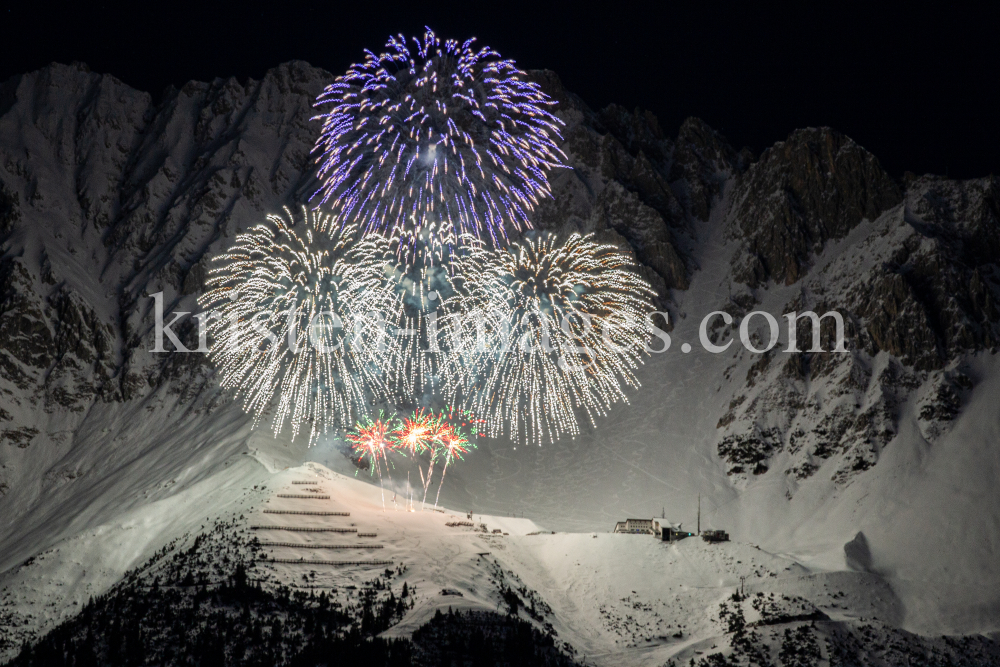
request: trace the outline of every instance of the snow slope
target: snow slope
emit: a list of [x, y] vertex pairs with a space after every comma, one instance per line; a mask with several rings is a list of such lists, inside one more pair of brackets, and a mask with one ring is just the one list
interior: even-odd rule
[[[149, 536], [168, 534], [183, 536], [172, 548], [185, 548], [193, 536], [220, 521], [236, 520], [232, 531], [250, 531], [260, 542], [261, 557], [249, 575], [268, 584], [327, 591], [333, 600], [345, 600], [381, 570], [399, 568], [416, 604], [385, 636], [407, 636], [441, 610], [506, 611], [505, 589], [515, 590], [524, 606], [523, 615], [554, 631], [560, 645], [571, 647], [580, 661], [596, 665], [628, 664], [659, 665], [672, 658], [684, 660], [727, 648], [726, 622], [719, 609], [740, 589], [747, 621], [771, 633], [775, 651], [783, 629], [817, 621], [822, 636], [836, 638], [866, 623], [920, 651], [921, 639], [892, 633], [905, 613], [899, 599], [880, 576], [868, 572], [826, 571], [738, 542], [708, 544], [694, 537], [671, 545], [645, 535], [549, 532], [527, 519], [485, 515], [431, 509], [411, 511], [401, 497], [384, 496], [380, 488], [313, 463], [269, 473], [253, 461], [247, 459], [211, 479], [211, 485], [149, 505], [120, 522], [62, 542], [29, 563], [4, 574], [0, 613], [17, 638], [25, 636], [26, 626], [44, 629], [65, 613], [65, 599], [75, 608], [101, 587], [94, 571], [112, 582], [136, 562], [125, 563], [122, 556], [150, 550]], [[342, 512], [338, 515], [293, 514], [289, 512]], [[986, 647], [1000, 656], [1000, 644]]]

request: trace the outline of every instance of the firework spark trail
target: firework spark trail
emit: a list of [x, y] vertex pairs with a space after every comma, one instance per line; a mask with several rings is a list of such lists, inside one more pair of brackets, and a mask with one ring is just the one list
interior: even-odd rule
[[379, 56], [368, 50], [365, 61], [353, 65], [322, 92], [314, 106], [327, 109], [314, 118], [322, 121], [322, 132], [315, 145], [321, 185], [316, 194], [321, 204], [331, 205], [340, 224], [357, 221], [366, 232], [381, 231], [392, 235], [415, 225], [435, 224], [458, 235], [468, 233], [502, 247], [510, 231], [531, 228], [529, 215], [541, 199], [552, 196], [546, 171], [563, 165], [564, 155], [557, 145], [563, 122], [547, 109], [555, 103], [511, 61], [487, 46], [474, 51], [474, 41], [441, 40], [428, 28], [422, 39], [413, 38], [413, 48], [402, 35], [391, 37]]
[[[402, 36], [391, 38], [380, 56], [370, 52], [316, 98], [322, 130], [314, 148], [321, 185], [313, 197], [333, 212], [306, 216], [304, 231], [276, 216], [238, 237], [235, 249], [220, 257], [202, 304], [217, 307], [221, 316], [209, 324], [222, 349], [213, 355], [226, 387], [237, 388], [256, 425], [272, 407], [275, 436], [288, 421], [294, 437], [308, 423], [310, 445], [331, 427], [347, 425], [366, 413], [368, 399], [422, 404], [425, 396], [460, 403], [480, 416], [484, 433], [538, 442], [579, 434], [578, 412], [592, 422], [617, 401], [628, 401], [622, 385], [638, 386], [634, 372], [645, 351], [645, 320], [653, 290], [632, 271], [633, 261], [613, 248], [574, 233], [564, 244], [549, 236], [532, 236], [508, 246], [510, 236], [531, 229], [530, 215], [541, 199], [552, 196], [547, 171], [563, 165], [559, 119], [549, 110], [554, 104], [526, 74], [490, 48], [472, 49], [473, 41], [442, 40], [429, 30], [410, 47]], [[429, 413], [420, 417], [428, 434], [421, 448], [401, 446], [393, 428], [371, 464], [380, 477], [388, 448], [427, 458], [426, 471], [418, 465], [426, 497], [439, 457], [444, 460], [438, 496], [450, 463], [468, 451], [468, 441], [443, 417]], [[313, 324], [329, 315], [331, 324], [317, 328]]]
[[434, 470], [435, 464], [444, 453], [444, 444], [452, 432], [451, 426], [446, 422], [442, 416], [429, 415], [427, 421], [430, 431], [429, 435], [431, 444], [430, 455], [430, 460], [424, 490], [422, 501], [422, 508], [425, 506], [427, 493], [431, 482]]
[[452, 426], [447, 434], [444, 435], [442, 441], [442, 451], [444, 460], [444, 464], [435, 500], [434, 507], [438, 506], [441, 491], [449, 465], [455, 459], [462, 460], [465, 454], [475, 447], [462, 433], [460, 428]]
[[423, 486], [426, 486], [425, 475], [419, 464], [419, 457], [432, 449], [431, 433], [428, 423], [428, 416], [422, 409], [413, 413], [412, 417], [400, 419], [390, 436], [394, 449], [408, 454], [410, 458], [416, 462]]
[[[424, 491], [422, 504], [426, 504], [426, 498], [433, 477], [435, 466], [439, 460], [443, 460], [444, 464], [437, 494], [439, 498], [448, 466], [456, 459], [461, 460], [463, 455], [475, 447], [462, 432], [461, 427], [452, 424], [449, 419], [454, 416], [455, 411], [436, 413], [421, 409], [398, 421], [393, 431], [388, 435], [393, 450], [407, 454], [417, 465]], [[420, 460], [425, 454], [427, 458], [426, 472], [420, 465]]]
[[392, 448], [392, 441], [389, 435], [393, 425], [391, 421], [384, 418], [381, 413], [377, 419], [368, 419], [355, 425], [354, 430], [346, 434], [346, 438], [351, 445], [352, 451], [359, 460], [369, 459], [369, 474], [378, 474], [382, 496], [383, 509], [385, 509], [385, 497], [382, 479], [382, 466], [386, 468], [386, 473], [392, 486], [391, 474], [389, 470], [390, 464], [387, 457], [387, 449]]
[[476, 272], [465, 272], [461, 296], [455, 298], [491, 314], [478, 333], [485, 333], [485, 345], [464, 346], [464, 354], [451, 355], [453, 362], [468, 369], [455, 371], [457, 393], [461, 393], [467, 406], [485, 419], [484, 432], [494, 438], [506, 433], [512, 440], [523, 439], [537, 444], [579, 434], [577, 411], [582, 410], [592, 424], [616, 402], [628, 400], [621, 384], [638, 387], [634, 371], [646, 352], [646, 315], [652, 311], [653, 289], [634, 272], [632, 259], [612, 246], [596, 244], [591, 236], [572, 235], [562, 244], [553, 235], [543, 236], [512, 245], [509, 251], [492, 251]]
[[388, 242], [376, 235], [360, 239], [357, 225], [333, 226], [329, 216], [316, 214], [303, 207], [304, 221], [297, 227], [288, 208], [284, 216], [268, 216], [269, 225], [261, 224], [238, 236], [232, 249], [216, 257], [207, 282], [211, 289], [198, 300], [206, 310], [213, 309], [208, 328], [216, 340], [210, 356], [220, 372], [222, 386], [242, 394], [244, 411], [254, 415], [253, 427], [273, 408], [272, 428], [276, 436], [289, 421], [293, 440], [305, 424], [309, 427], [309, 445], [330, 428], [346, 426], [366, 412], [366, 395], [383, 397], [388, 393], [372, 361], [383, 342], [377, 336], [373, 341], [370, 313], [385, 312], [390, 305], [384, 290], [378, 289], [384, 280], [384, 268], [389, 252]]
[[461, 270], [452, 280], [454, 291], [442, 301], [441, 313], [438, 318], [437, 349], [441, 350], [440, 361], [441, 391], [448, 403], [457, 404], [460, 397], [473, 395], [481, 384], [481, 369], [490, 364], [490, 354], [508, 337], [510, 325], [509, 287], [496, 268], [497, 256], [503, 252], [490, 249], [484, 242], [466, 238], [463, 247]]
[[[433, 475], [435, 463], [440, 453], [442, 435], [446, 433], [449, 429], [445, 421], [440, 417], [422, 409], [413, 413], [412, 417], [402, 419], [391, 435], [395, 450], [407, 452], [416, 462], [424, 491], [423, 502], [425, 503], [428, 489]], [[426, 473], [419, 463], [422, 454], [427, 454], [429, 458]]]

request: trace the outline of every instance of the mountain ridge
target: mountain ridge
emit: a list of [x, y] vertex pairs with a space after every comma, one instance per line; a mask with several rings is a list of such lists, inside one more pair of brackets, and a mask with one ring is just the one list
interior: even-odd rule
[[[1000, 532], [990, 524], [977, 539], [960, 533], [976, 523], [963, 494], [987, 498], [982, 512], [995, 521], [1000, 509], [988, 494], [990, 474], [997, 469], [994, 418], [984, 413], [997, 373], [993, 360], [1000, 337], [1000, 183], [995, 176], [959, 181], [936, 176], [891, 178], [864, 148], [829, 128], [799, 129], [758, 156], [735, 149], [701, 120], [688, 118], [671, 138], [650, 113], [613, 106], [595, 112], [562, 85], [553, 71], [530, 73], [557, 102], [570, 167], [552, 173], [553, 199], [542, 202], [533, 218], [539, 230], [590, 233], [635, 255], [676, 340], [697, 341], [697, 323], [712, 310], [732, 314], [735, 328], [749, 312], [840, 311], [847, 325], [850, 353], [782, 353], [787, 334], [771, 354], [753, 355], [735, 343], [727, 355], [680, 354], [676, 347], [646, 363], [641, 392], [578, 440], [537, 452], [509, 451], [509, 443], [485, 443], [466, 469], [450, 473], [446, 502], [491, 504], [491, 511], [535, 509], [542, 524], [589, 529], [622, 513], [653, 514], [664, 502], [678, 507], [702, 491], [735, 537], [781, 550], [806, 549], [811, 539], [823, 564], [844, 556], [842, 546], [864, 527], [879, 572], [940, 572], [943, 555], [900, 552], [898, 531], [877, 504], [899, 492], [883, 478], [905, 479], [915, 507], [942, 493], [946, 508], [926, 519], [928, 531], [943, 530], [971, 551], [959, 587], [988, 579]], [[192, 82], [154, 98], [80, 65], [56, 65], [6, 81], [0, 89], [0, 509], [14, 520], [0, 527], [0, 572], [94, 526], [113, 523], [121, 512], [194, 488], [247, 454], [274, 470], [312, 456], [343, 460], [334, 442], [312, 450], [251, 428], [236, 402], [219, 390], [203, 354], [152, 354], [152, 293], [164, 292], [165, 310], [195, 311], [210, 257], [263, 215], [307, 198], [311, 191], [312, 99], [333, 76], [298, 60], [271, 69], [261, 80]], [[992, 582], [954, 618], [958, 630], [996, 629], [982, 618], [1000, 599]], [[737, 498], [759, 498], [770, 518], [735, 509]], [[574, 487], [605, 474], [615, 482], [589, 495]], [[190, 318], [176, 328], [183, 342], [197, 346]], [[929, 629], [949, 612], [939, 610], [911, 627]], [[735, 336], [735, 329], [712, 329], [716, 344]], [[566, 502], [544, 500], [545, 480]], [[812, 339], [805, 322], [796, 329], [799, 343]], [[910, 608], [928, 603], [908, 588]], [[562, 471], [573, 481], [561, 485], [548, 471]], [[962, 494], [947, 489], [971, 479]], [[918, 487], [930, 475], [941, 486]], [[937, 460], [945, 450], [960, 464]]]

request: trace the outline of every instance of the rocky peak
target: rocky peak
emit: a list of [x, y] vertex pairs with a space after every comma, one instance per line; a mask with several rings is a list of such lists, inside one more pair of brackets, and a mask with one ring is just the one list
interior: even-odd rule
[[998, 187], [995, 177], [960, 181], [931, 176], [908, 181], [903, 210], [899, 214], [906, 235], [887, 258], [874, 271], [875, 277], [870, 284], [877, 290], [859, 310], [870, 316], [869, 330], [878, 348], [888, 351], [919, 369], [940, 368], [950, 360], [967, 351], [994, 348], [1000, 340], [1000, 309], [997, 304], [1000, 281], [996, 272], [1000, 246], [1000, 219], [997, 200]]
[[596, 232], [601, 239], [633, 253], [640, 264], [639, 271], [656, 288], [665, 304], [670, 288], [687, 288], [688, 270], [677, 248], [676, 231], [685, 228], [684, 212], [667, 179], [672, 142], [664, 135], [653, 113], [639, 109], [632, 113], [614, 104], [596, 114], [579, 98], [565, 90], [555, 74], [545, 69], [528, 73], [558, 104], [554, 110], [566, 124], [561, 147], [566, 154], [569, 170], [556, 170], [551, 177], [554, 198], [543, 201], [532, 216], [533, 225], [542, 230]]
[[847, 137], [829, 128], [808, 128], [793, 132], [787, 140], [765, 150], [760, 159], [738, 178], [732, 195], [727, 234], [742, 241], [741, 247], [733, 259], [735, 279], [755, 286], [770, 280], [791, 284], [801, 277], [811, 255], [821, 249], [827, 240], [841, 238], [863, 219], [874, 219], [883, 211], [899, 203], [902, 197], [900, 190], [873, 155]]
[[721, 194], [723, 185], [729, 177], [742, 173], [753, 160], [753, 154], [746, 147], [738, 154], [722, 136], [699, 118], [689, 117], [681, 125], [675, 145], [669, 178], [678, 191], [678, 196], [684, 203], [686, 211], [694, 218], [702, 221], [707, 220], [715, 198]]
[[[98, 384], [104, 394], [137, 397], [161, 384], [166, 376], [188, 368], [148, 354], [150, 330], [149, 294], [164, 290], [167, 307], [193, 311], [180, 302], [201, 290], [202, 260], [252, 220], [295, 199], [308, 189], [312, 170], [310, 151], [314, 136], [312, 100], [331, 78], [328, 73], [298, 60], [277, 66], [259, 80], [218, 79], [168, 90], [159, 104], [110, 76], [93, 73], [83, 66], [54, 65], [7, 81], [0, 96], [4, 110], [0, 120], [0, 236], [7, 256], [24, 256], [15, 275], [33, 277], [9, 284], [16, 297], [5, 298], [0, 353], [30, 349], [16, 340], [16, 334], [37, 326], [64, 338], [78, 333], [88, 341], [86, 349], [73, 349], [53, 343], [20, 365], [18, 378], [52, 377], [51, 369], [67, 355], [78, 359], [75, 385]], [[63, 279], [65, 284], [48, 302], [33, 292], [36, 279], [52, 284]], [[0, 264], [0, 278], [14, 276], [14, 263]], [[86, 394], [78, 388], [71, 393], [85, 402]]]
[[950, 429], [969, 396], [969, 390], [979, 381], [967, 359], [984, 350], [996, 351], [1000, 338], [1000, 284], [995, 247], [1000, 226], [997, 210], [997, 183], [994, 177], [961, 181], [933, 176], [916, 177], [907, 176], [904, 203], [890, 208], [858, 232], [855, 242], [827, 249], [815, 266], [806, 266], [782, 312], [838, 310], [845, 318], [848, 354], [818, 353], [787, 358], [783, 364], [769, 363], [766, 355], [752, 362], [745, 385], [736, 392], [728, 413], [719, 421], [720, 437], [718, 453], [731, 464], [732, 474], [765, 474], [780, 452], [788, 474], [801, 481], [824, 468], [837, 483], [846, 483], [878, 461], [881, 452], [899, 432], [905, 402], [916, 402], [916, 423], [926, 441], [933, 442]]
[[918, 177], [908, 174], [905, 178], [907, 186], [906, 195], [906, 208], [928, 225], [923, 232], [930, 235], [945, 236], [961, 244], [961, 254], [965, 262], [972, 267], [994, 262], [1000, 255], [1000, 180], [995, 176], [967, 181], [958, 181], [939, 176], [927, 175]]
[[627, 190], [617, 181], [610, 181], [594, 202], [588, 226], [590, 231], [613, 230], [627, 241], [639, 262], [651, 271], [643, 271], [643, 275], [650, 282], [660, 295], [665, 295], [670, 288], [687, 289], [689, 281], [685, 264], [676, 249], [672, 233], [662, 214], [656, 209], [643, 203], [638, 195]]
[[611, 104], [599, 112], [598, 117], [603, 127], [620, 141], [626, 150], [634, 157], [642, 153], [658, 167], [666, 167], [673, 144], [664, 134], [655, 115], [650, 111], [637, 108], [631, 113], [619, 105]]
[[20, 212], [19, 199], [17, 193], [8, 191], [0, 181], [0, 239], [12, 230], [14, 225], [20, 219]]

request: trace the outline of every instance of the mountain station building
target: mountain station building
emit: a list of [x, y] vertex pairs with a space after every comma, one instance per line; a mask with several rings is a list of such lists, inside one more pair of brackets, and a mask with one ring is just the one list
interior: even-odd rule
[[614, 533], [637, 534], [647, 534], [652, 535], [663, 541], [673, 542], [695, 535], [687, 531], [683, 531], [681, 524], [675, 524], [662, 518], [644, 519], [636, 519], [630, 518], [623, 521], [617, 522], [613, 531]]

